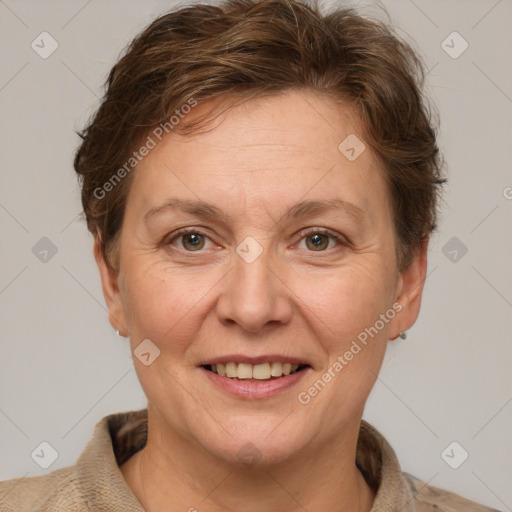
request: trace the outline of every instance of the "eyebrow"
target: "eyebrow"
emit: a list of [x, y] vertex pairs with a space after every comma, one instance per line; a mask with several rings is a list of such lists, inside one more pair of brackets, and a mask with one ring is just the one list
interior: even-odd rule
[[[333, 198], [328, 200], [315, 200], [303, 201], [292, 206], [284, 217], [288, 219], [298, 219], [298, 218], [321, 214], [333, 210], [340, 210], [360, 223], [365, 217], [363, 210], [353, 204], [339, 198]], [[174, 198], [169, 198], [162, 204], [154, 207], [144, 214], [144, 219], [146, 220], [158, 214], [169, 211], [178, 210], [198, 217], [209, 218], [219, 218], [225, 221], [229, 218], [222, 210], [207, 202]]]

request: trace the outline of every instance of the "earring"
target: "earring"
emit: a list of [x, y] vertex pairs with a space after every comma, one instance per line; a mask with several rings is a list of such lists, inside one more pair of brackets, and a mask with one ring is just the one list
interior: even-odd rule
[[116, 333], [119, 337], [120, 335], [120, 333], [118, 329], [116, 329]]
[[399, 336], [401, 339], [405, 339], [407, 338], [407, 334], [405, 332], [401, 331], [399, 335]]

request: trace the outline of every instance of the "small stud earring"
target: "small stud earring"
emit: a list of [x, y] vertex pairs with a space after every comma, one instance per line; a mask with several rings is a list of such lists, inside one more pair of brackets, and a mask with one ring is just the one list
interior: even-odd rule
[[120, 335], [120, 333], [118, 329], [116, 329], [116, 333], [119, 337]]
[[407, 338], [407, 334], [405, 332], [401, 331], [399, 335], [399, 336], [401, 339], [405, 339]]

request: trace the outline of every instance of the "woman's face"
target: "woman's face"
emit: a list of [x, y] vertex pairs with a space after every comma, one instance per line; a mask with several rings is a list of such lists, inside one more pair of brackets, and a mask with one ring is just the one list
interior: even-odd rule
[[[153, 425], [165, 436], [177, 437], [228, 461], [258, 459], [262, 462], [277, 462], [326, 443], [346, 427], [358, 425], [368, 395], [380, 369], [387, 342], [412, 325], [418, 313], [425, 268], [424, 250], [404, 274], [397, 271], [390, 200], [384, 179], [369, 148], [363, 149], [360, 125], [351, 110], [310, 92], [290, 93], [249, 102], [229, 110], [213, 130], [187, 138], [171, 132], [135, 168], [120, 239], [120, 273], [109, 274], [96, 246], [96, 252], [112, 325], [130, 336], [135, 367], [153, 415]], [[288, 363], [307, 367], [288, 376], [270, 377], [290, 370]], [[192, 110], [190, 117], [202, 112], [201, 105]], [[240, 379], [221, 375], [235, 371]]]

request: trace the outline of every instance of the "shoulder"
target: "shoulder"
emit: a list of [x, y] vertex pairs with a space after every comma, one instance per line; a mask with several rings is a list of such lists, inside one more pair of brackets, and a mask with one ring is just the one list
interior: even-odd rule
[[74, 465], [55, 470], [45, 475], [16, 478], [0, 482], [0, 512], [88, 512], [95, 510], [142, 510], [119, 470], [120, 465], [144, 445], [147, 435], [147, 409], [113, 414], [103, 418], [97, 423], [92, 437], [85, 447]]
[[74, 466], [56, 470], [44, 475], [38, 476], [16, 478], [0, 482], [0, 512], [43, 512], [72, 511], [76, 512], [89, 511], [85, 498], [81, 494], [77, 483], [77, 476]]
[[414, 503], [418, 512], [456, 512], [460, 511], [469, 512], [499, 512], [498, 510], [476, 503], [451, 492], [435, 487], [429, 485], [425, 482], [405, 472], [404, 471], [403, 475], [414, 497]]

